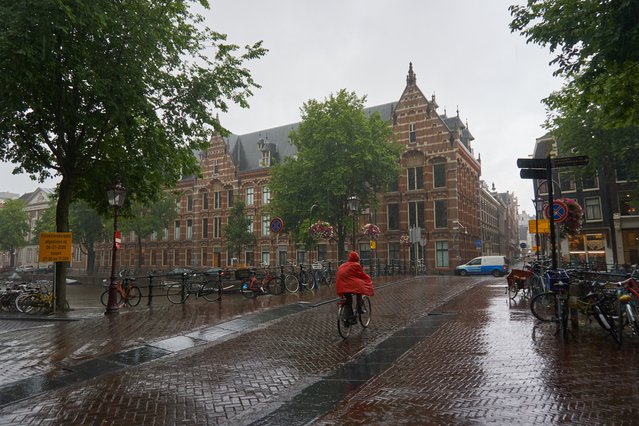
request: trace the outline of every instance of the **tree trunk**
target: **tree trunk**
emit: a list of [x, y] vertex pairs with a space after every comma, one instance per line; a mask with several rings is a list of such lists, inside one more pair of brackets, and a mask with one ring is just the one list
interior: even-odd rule
[[87, 248], [87, 273], [93, 273], [95, 269], [95, 263], [96, 253], [93, 247], [89, 248]]
[[[68, 220], [69, 210], [72, 188], [68, 178], [63, 177], [59, 187], [59, 196], [56, 208], [56, 232], [69, 232], [69, 227]], [[55, 277], [55, 285], [56, 311], [64, 311], [66, 306], [66, 279], [69, 262], [56, 262]]]

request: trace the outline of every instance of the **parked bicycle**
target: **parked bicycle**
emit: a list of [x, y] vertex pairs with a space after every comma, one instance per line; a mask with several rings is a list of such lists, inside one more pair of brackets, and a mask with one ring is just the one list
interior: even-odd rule
[[[338, 308], [337, 313], [337, 326], [338, 332], [342, 338], [346, 339], [350, 334], [355, 323], [352, 322], [352, 316], [349, 316], [349, 310], [346, 306], [347, 302], [346, 298], [341, 298], [337, 303]], [[367, 328], [370, 323], [372, 315], [372, 309], [370, 297], [363, 295], [361, 299], [361, 305], [357, 304], [355, 315], [357, 320], [363, 328]]]
[[257, 272], [252, 272], [248, 280], [242, 283], [239, 291], [247, 298], [253, 298], [261, 294], [271, 294], [278, 295], [284, 292], [284, 285], [280, 279], [271, 273], [269, 269], [265, 268], [263, 276], [258, 277]]
[[[133, 284], [135, 281], [135, 277], [130, 276], [128, 271], [123, 270], [118, 273], [119, 278], [117, 281], [116, 298], [116, 302], [119, 307], [128, 306], [133, 307], [139, 305], [141, 298], [141, 293], [140, 288]], [[107, 307], [109, 300], [109, 294], [110, 290], [108, 287], [102, 294], [100, 300], [103, 305]], [[108, 282], [103, 279], [103, 283]]]
[[170, 302], [176, 304], [184, 304], [191, 294], [196, 298], [202, 297], [207, 301], [217, 301], [221, 300], [221, 295], [223, 290], [221, 282], [221, 276], [215, 277], [204, 274], [188, 273], [184, 273], [181, 282], [172, 284], [167, 289], [167, 297]]
[[570, 277], [564, 270], [549, 270], [546, 275], [546, 281], [552, 290], [538, 294], [532, 298], [530, 306], [531, 311], [535, 317], [544, 322], [556, 322], [561, 336], [566, 337], [567, 331], [568, 313], [568, 289]]

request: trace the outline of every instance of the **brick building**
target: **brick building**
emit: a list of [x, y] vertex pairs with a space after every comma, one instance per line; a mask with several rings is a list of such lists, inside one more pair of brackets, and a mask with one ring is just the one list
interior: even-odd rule
[[[381, 233], [375, 252], [371, 253], [369, 242], [362, 237], [357, 244], [364, 260], [372, 258], [382, 266], [391, 262], [422, 259], [428, 271], [448, 272], [456, 266], [478, 255], [477, 241], [481, 239], [479, 216], [479, 187], [481, 166], [471, 147], [473, 137], [459, 115], [448, 117], [445, 112], [440, 115], [434, 95], [428, 98], [420, 91], [411, 63], [406, 80], [406, 86], [398, 101], [365, 109], [367, 113], [377, 112], [393, 126], [395, 140], [405, 148], [400, 158], [401, 174], [397, 182], [385, 193], [379, 195], [379, 210], [367, 211], [357, 219], [360, 225], [370, 222], [379, 226]], [[245, 202], [248, 215], [252, 218], [256, 244], [243, 253], [241, 262], [253, 265], [264, 263], [273, 265], [322, 259], [336, 260], [337, 250], [334, 242], [321, 244], [311, 254], [290, 243], [284, 234], [274, 235], [269, 228], [271, 219], [262, 207], [270, 201], [269, 170], [271, 166], [296, 153], [296, 148], [290, 144], [288, 134], [299, 125], [295, 123], [248, 134], [212, 137], [210, 148], [200, 154], [203, 178], [185, 178], [177, 185], [183, 194], [178, 206], [179, 216], [170, 228], [157, 233], [144, 245], [145, 268], [168, 269], [180, 266], [199, 268], [230, 265], [231, 258], [222, 235], [229, 209], [237, 196]], [[134, 238], [128, 234], [124, 239], [124, 249], [119, 252], [118, 264], [135, 266]], [[110, 262], [109, 247], [97, 251], [96, 265], [104, 267]], [[411, 247], [400, 245], [400, 237], [409, 233], [411, 227], [415, 238]]]

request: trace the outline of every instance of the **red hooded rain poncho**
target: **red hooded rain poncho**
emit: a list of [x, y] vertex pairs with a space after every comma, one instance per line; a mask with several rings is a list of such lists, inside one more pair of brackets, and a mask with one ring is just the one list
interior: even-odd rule
[[357, 252], [354, 251], [349, 254], [348, 262], [346, 262], [339, 267], [336, 274], [336, 291], [338, 296], [341, 296], [345, 293], [357, 293], [369, 296], [373, 296], [374, 294], [373, 283], [371, 277], [365, 273], [359, 262], [360, 258]]

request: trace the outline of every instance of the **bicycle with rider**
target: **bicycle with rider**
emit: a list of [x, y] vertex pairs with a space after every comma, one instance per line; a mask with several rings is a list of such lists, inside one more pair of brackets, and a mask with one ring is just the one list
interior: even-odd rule
[[365, 273], [363, 268], [360, 262], [360, 258], [357, 252], [353, 251], [349, 253], [348, 261], [340, 265], [336, 273], [336, 292], [338, 296], [343, 297], [346, 301], [345, 305], [347, 314], [350, 319], [350, 324], [355, 324], [357, 320], [353, 310], [352, 301], [354, 293], [356, 296], [358, 313], [364, 313], [365, 306], [362, 302], [362, 295], [373, 296], [374, 292], [373, 283], [371, 277]]

